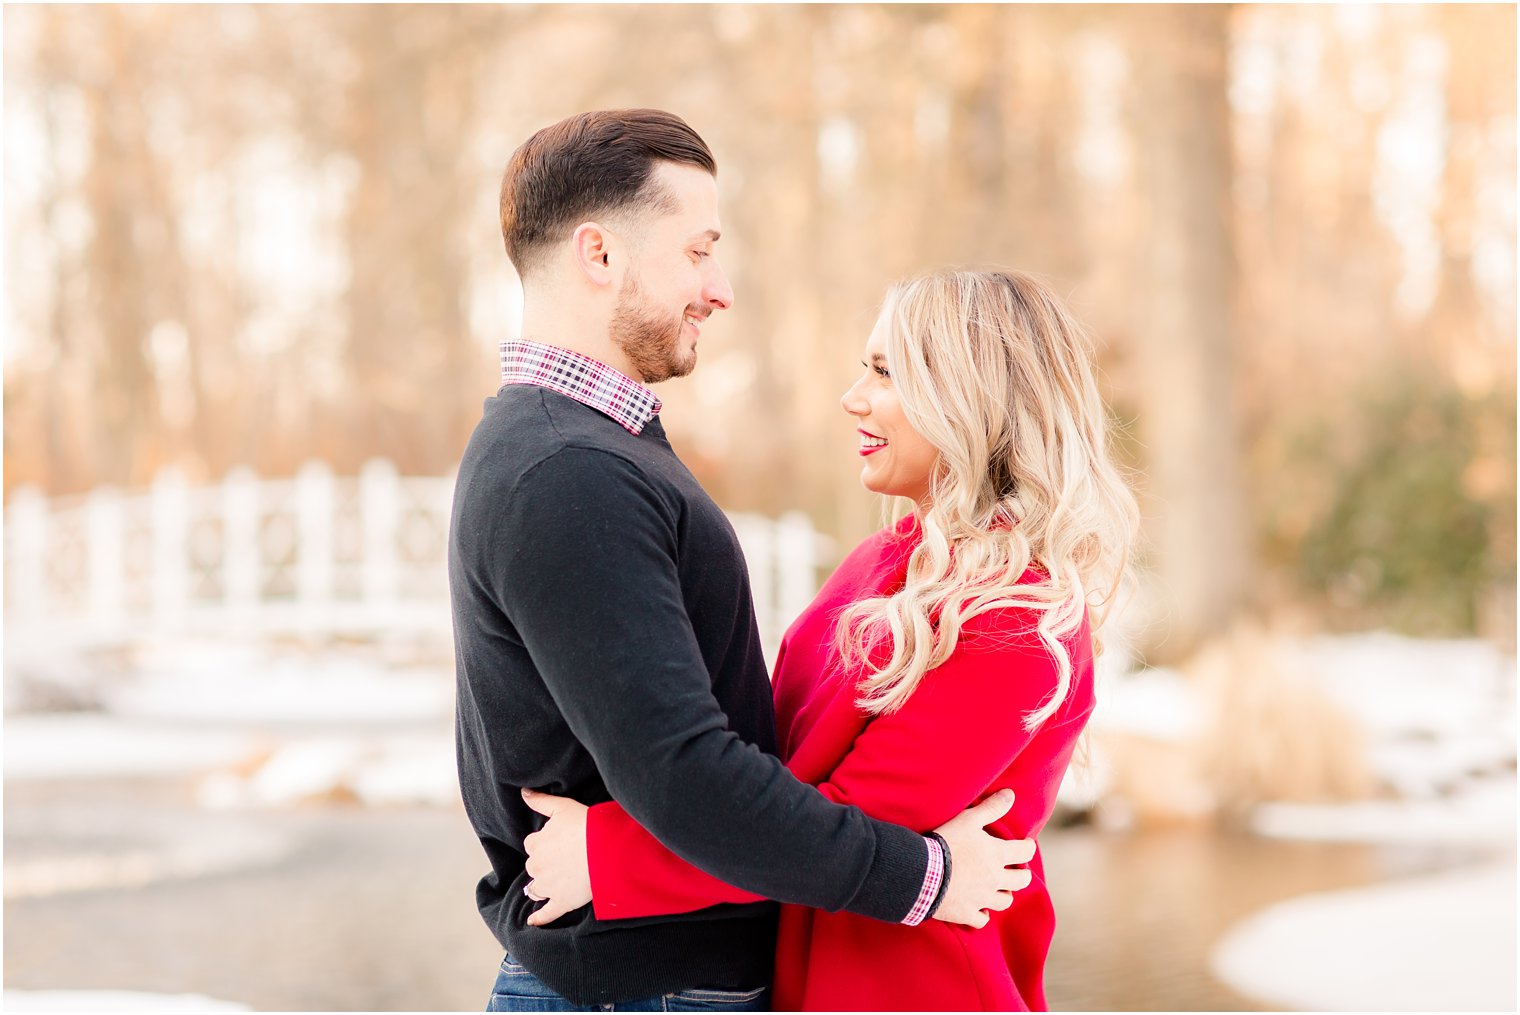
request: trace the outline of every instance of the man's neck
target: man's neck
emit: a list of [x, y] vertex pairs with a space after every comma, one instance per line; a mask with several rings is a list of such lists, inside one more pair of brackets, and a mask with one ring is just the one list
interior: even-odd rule
[[595, 308], [567, 299], [559, 299], [546, 294], [525, 292], [521, 339], [570, 350], [599, 361], [641, 383], [645, 383], [623, 351], [614, 344], [610, 336], [609, 320]]

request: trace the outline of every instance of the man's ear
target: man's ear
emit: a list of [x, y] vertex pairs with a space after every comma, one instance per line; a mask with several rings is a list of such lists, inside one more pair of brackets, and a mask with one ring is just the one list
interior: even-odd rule
[[593, 284], [599, 286], [609, 286], [613, 284], [615, 272], [612, 263], [612, 249], [616, 243], [615, 238], [597, 222], [589, 221], [578, 226], [572, 235], [571, 249], [576, 265]]

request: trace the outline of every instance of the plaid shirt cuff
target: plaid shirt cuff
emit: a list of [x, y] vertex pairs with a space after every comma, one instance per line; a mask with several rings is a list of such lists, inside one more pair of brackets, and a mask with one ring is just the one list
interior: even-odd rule
[[941, 843], [934, 838], [925, 838], [928, 855], [928, 866], [923, 886], [911, 911], [900, 923], [907, 926], [917, 926], [930, 916], [939, 900], [945, 872], [945, 856]]

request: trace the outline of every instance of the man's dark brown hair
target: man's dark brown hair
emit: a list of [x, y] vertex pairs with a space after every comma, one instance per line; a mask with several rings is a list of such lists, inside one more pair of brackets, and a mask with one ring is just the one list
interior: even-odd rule
[[716, 176], [716, 163], [705, 141], [676, 115], [656, 109], [624, 109], [584, 112], [537, 131], [515, 151], [505, 171], [500, 192], [500, 218], [505, 248], [520, 276], [530, 269], [546, 247], [567, 238], [570, 231], [586, 220], [639, 205], [663, 206], [673, 199], [650, 179], [657, 162], [665, 161], [696, 166]]

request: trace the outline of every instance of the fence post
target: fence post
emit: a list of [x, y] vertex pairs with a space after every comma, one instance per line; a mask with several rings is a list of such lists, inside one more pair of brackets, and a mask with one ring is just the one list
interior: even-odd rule
[[182, 624], [188, 607], [190, 579], [190, 530], [187, 486], [183, 474], [172, 466], [160, 470], [154, 478], [151, 496], [153, 583], [153, 616], [159, 626], [177, 630]]
[[16, 489], [5, 513], [5, 574], [7, 579], [6, 610], [25, 622], [43, 618], [46, 614], [49, 596], [46, 569], [48, 522], [47, 503], [38, 488], [27, 486]]
[[297, 598], [303, 606], [318, 607], [327, 605], [332, 599], [334, 571], [334, 551], [333, 534], [335, 503], [335, 485], [331, 468], [324, 462], [314, 460], [305, 464], [297, 475], [296, 489], [298, 537], [297, 546]]
[[757, 623], [762, 641], [768, 648], [779, 641], [779, 630], [777, 626], [774, 576], [775, 572], [773, 526], [769, 519], [751, 514], [736, 514], [728, 516], [740, 543], [748, 568], [752, 600], [755, 606]]
[[818, 543], [820, 538], [813, 528], [811, 519], [799, 510], [785, 513], [776, 523], [776, 551], [778, 578], [778, 590], [777, 603], [782, 631], [806, 609], [818, 591], [817, 576]]
[[249, 467], [239, 466], [229, 472], [223, 481], [223, 588], [226, 607], [235, 614], [251, 611], [259, 600], [261, 555], [258, 527], [259, 499], [258, 477]]
[[103, 486], [91, 491], [87, 503], [87, 540], [89, 620], [96, 623], [114, 624], [122, 618], [124, 603], [124, 532], [124, 516], [121, 493], [113, 487]]
[[362, 468], [360, 478], [360, 508], [363, 535], [362, 598], [369, 605], [388, 605], [394, 602], [398, 593], [398, 552], [397, 543], [400, 515], [399, 479], [394, 464], [387, 459], [378, 458], [369, 460]]

